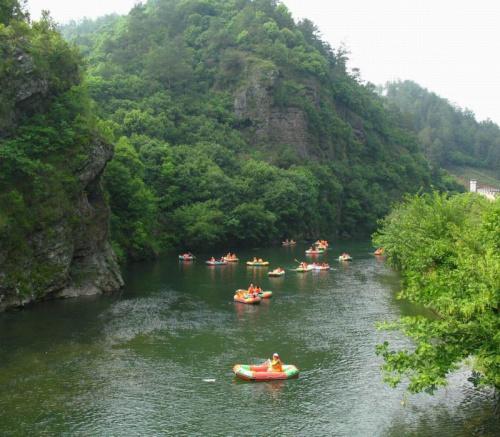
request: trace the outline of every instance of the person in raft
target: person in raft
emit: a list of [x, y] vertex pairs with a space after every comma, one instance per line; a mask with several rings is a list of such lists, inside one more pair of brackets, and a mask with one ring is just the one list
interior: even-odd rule
[[273, 359], [269, 361], [269, 364], [268, 371], [273, 372], [283, 372], [282, 363], [278, 354], [279, 353], [274, 353], [272, 358]]
[[262, 290], [259, 286], [255, 286], [252, 284], [251, 284], [248, 290], [248, 294], [252, 297], [254, 298], [258, 297], [259, 293], [263, 291]]
[[210, 262], [215, 262], [216, 261], [214, 257], [213, 256], [210, 258]]

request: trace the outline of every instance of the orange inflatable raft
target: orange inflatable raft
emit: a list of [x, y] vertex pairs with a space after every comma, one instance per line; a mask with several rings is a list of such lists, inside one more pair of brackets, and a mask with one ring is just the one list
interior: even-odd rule
[[269, 266], [270, 263], [267, 261], [248, 261], [245, 263], [249, 266], [259, 267], [264, 266]]
[[[268, 299], [272, 297], [272, 291], [260, 291], [262, 292], [258, 292], [258, 296], [262, 299]], [[238, 296], [250, 296], [248, 290], [240, 289], [235, 292], [235, 297]]]
[[281, 372], [269, 371], [269, 362], [266, 362], [260, 365], [244, 365], [238, 364], [233, 367], [233, 373], [239, 378], [248, 381], [263, 381], [283, 380], [295, 378], [299, 377], [299, 371], [295, 365], [283, 365], [283, 371]]
[[234, 295], [234, 301], [237, 302], [247, 304], [260, 304], [262, 298], [259, 296], [254, 297], [248, 294], [238, 294], [238, 293]]

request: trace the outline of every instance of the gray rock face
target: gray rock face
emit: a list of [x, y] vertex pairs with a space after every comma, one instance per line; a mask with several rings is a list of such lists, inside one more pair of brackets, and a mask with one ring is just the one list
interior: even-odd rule
[[73, 199], [75, 211], [72, 217], [59, 217], [56, 221], [32, 234], [26, 241], [26, 248], [22, 259], [17, 258], [15, 264], [9, 262], [9, 255], [0, 247], [0, 311], [40, 300], [61, 297], [71, 297], [97, 294], [114, 291], [123, 286], [123, 280], [113, 251], [109, 243], [109, 209], [103, 195], [101, 184], [101, 176], [106, 164], [112, 157], [112, 146], [96, 139], [89, 152], [87, 161], [77, 174], [81, 189], [77, 198]]
[[278, 77], [278, 71], [268, 66], [248, 66], [246, 74], [247, 78], [244, 86], [236, 92], [234, 100], [234, 112], [247, 133], [249, 141], [254, 144], [277, 144], [293, 146], [299, 155], [306, 158], [309, 154], [308, 147], [313, 140], [309, 136], [307, 117], [302, 109], [291, 107], [280, 108], [274, 105], [273, 93]]
[[[13, 52], [2, 53], [2, 55], [13, 60], [13, 65], [9, 74], [4, 74], [0, 75], [0, 138], [8, 136], [15, 127], [19, 117], [23, 112], [25, 108], [40, 106], [44, 101], [49, 89], [49, 85], [48, 80], [40, 75], [35, 68], [35, 63], [31, 55], [19, 48], [12, 48]], [[21, 40], [17, 42], [21, 45]]]

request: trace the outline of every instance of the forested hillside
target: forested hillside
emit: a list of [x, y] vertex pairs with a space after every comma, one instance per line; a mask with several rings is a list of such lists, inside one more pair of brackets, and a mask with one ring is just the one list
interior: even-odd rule
[[116, 156], [106, 172], [106, 184], [112, 208], [112, 229], [115, 246], [120, 255], [138, 258], [177, 245], [192, 247], [226, 244], [258, 244], [287, 236], [302, 237], [337, 234], [352, 235], [373, 231], [375, 223], [402, 194], [431, 186], [445, 187], [440, 173], [431, 170], [421, 153], [415, 137], [406, 131], [398, 114], [385, 111], [383, 101], [370, 86], [361, 85], [346, 69], [346, 55], [323, 42], [311, 21], [294, 22], [284, 3], [268, 0], [153, 0], [137, 6], [125, 17], [110, 16], [65, 27], [63, 33], [80, 46], [88, 61], [88, 89], [97, 103], [98, 115], [107, 121], [109, 139], [117, 140]]
[[471, 111], [461, 109], [453, 105], [448, 101], [410, 81], [399, 82], [389, 83], [385, 86], [384, 91], [390, 103], [398, 108], [403, 114], [406, 126], [417, 134], [419, 141], [423, 146], [429, 160], [443, 167], [464, 166], [494, 170], [496, 178], [500, 179], [500, 127], [491, 121], [478, 122]]
[[60, 35], [49, 17], [45, 15], [39, 22], [31, 22], [16, 0], [0, 0], [0, 309], [57, 294], [64, 295], [90, 294], [117, 289], [121, 284], [121, 276], [108, 240], [108, 209], [100, 185], [100, 176], [107, 162], [112, 156], [112, 146], [102, 140], [98, 132], [98, 120], [91, 115], [91, 102], [81, 82], [81, 59], [76, 49], [69, 46]]

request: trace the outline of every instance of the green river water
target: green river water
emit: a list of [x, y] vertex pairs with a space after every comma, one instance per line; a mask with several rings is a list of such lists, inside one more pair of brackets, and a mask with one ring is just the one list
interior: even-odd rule
[[[194, 263], [179, 263], [175, 256], [128, 267], [125, 273], [126, 289], [115, 295], [47, 302], [16, 312], [0, 314], [0, 435], [71, 435], [100, 436], [172, 435], [407, 436], [442, 436], [499, 435], [500, 425], [490, 390], [474, 390], [464, 369], [450, 376], [450, 385], [433, 396], [422, 394], [410, 397], [402, 404], [404, 388], [391, 389], [383, 384], [379, 370], [381, 361], [375, 354], [375, 345], [387, 339], [399, 346], [409, 342], [399, 334], [376, 331], [375, 322], [418, 312], [417, 308], [396, 299], [399, 278], [383, 262], [369, 254], [373, 249], [366, 243], [339, 243], [322, 258], [335, 266], [333, 271], [302, 274], [288, 271], [284, 278], [268, 278], [266, 268], [248, 268], [242, 263], [214, 268], [205, 266], [203, 256]], [[294, 364], [302, 370], [299, 379], [272, 383], [248, 383], [236, 381], [230, 370], [235, 363], [259, 363], [277, 351], [285, 362]], [[239, 252], [242, 261], [255, 255], [271, 260], [272, 266], [293, 267], [295, 258], [305, 259], [303, 245], [292, 249], [276, 248]], [[274, 297], [258, 306], [234, 304], [233, 291], [252, 282], [274, 291]], [[353, 263], [340, 264], [335, 260], [342, 248], [354, 256]]]

